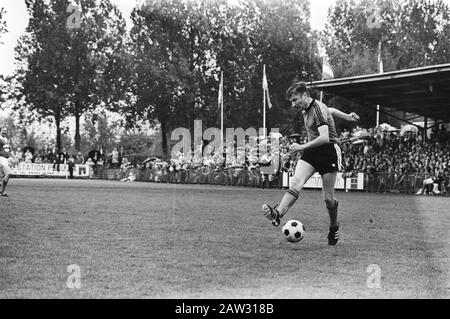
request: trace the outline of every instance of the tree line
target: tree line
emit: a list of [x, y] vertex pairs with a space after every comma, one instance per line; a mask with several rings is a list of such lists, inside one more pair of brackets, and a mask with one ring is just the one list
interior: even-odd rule
[[[226, 0], [182, 0], [148, 1], [136, 6], [131, 13], [131, 26], [127, 27], [125, 19], [119, 9], [109, 0], [25, 0], [30, 19], [25, 33], [20, 39], [16, 48], [17, 69], [14, 75], [7, 79], [8, 87], [2, 99], [14, 99], [14, 111], [23, 115], [23, 122], [50, 118], [57, 127], [56, 147], [61, 148], [62, 123], [69, 115], [75, 118], [75, 149], [81, 150], [80, 116], [94, 114], [99, 107], [121, 114], [125, 120], [122, 125], [133, 129], [143, 120], [160, 129], [164, 154], [168, 154], [170, 132], [178, 126], [193, 129], [194, 119], [202, 119], [205, 127], [220, 127], [220, 112], [217, 101], [220, 71], [224, 71], [224, 127], [262, 127], [262, 69], [266, 64], [272, 108], [267, 110], [267, 127], [278, 127], [283, 134], [302, 131], [302, 118], [293, 111], [285, 98], [285, 91], [294, 79], [309, 81], [321, 79], [321, 62], [319, 48], [324, 47], [336, 77], [378, 73], [377, 56], [380, 41], [385, 71], [450, 62], [450, 9], [443, 1], [413, 0], [386, 0], [368, 1], [340, 0], [329, 10], [326, 28], [322, 33], [312, 30], [309, 0], [241, 0], [232, 5]], [[325, 95], [325, 101], [346, 111], [355, 110], [361, 114], [363, 126], [373, 126], [375, 119], [374, 111], [362, 109], [356, 103]], [[376, 9], [382, 22], [379, 28], [367, 28], [367, 18]], [[0, 37], [2, 30], [2, 14], [0, 9]]]

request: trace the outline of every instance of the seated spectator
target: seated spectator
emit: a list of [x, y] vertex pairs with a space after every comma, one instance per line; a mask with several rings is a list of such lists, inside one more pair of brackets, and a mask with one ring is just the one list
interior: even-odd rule
[[84, 158], [81, 152], [78, 152], [78, 153], [75, 158], [74, 162], [76, 163], [74, 164], [80, 164], [78, 165], [84, 164], [85, 160], [84, 162]]
[[44, 163], [43, 158], [42, 156], [37, 156], [34, 162], [36, 164], [40, 164]]
[[136, 176], [133, 170], [132, 169], [129, 173], [128, 177], [122, 179], [121, 182], [134, 182], [136, 180]]

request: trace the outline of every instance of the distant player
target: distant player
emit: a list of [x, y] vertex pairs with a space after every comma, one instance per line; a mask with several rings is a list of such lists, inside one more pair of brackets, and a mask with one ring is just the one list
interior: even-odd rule
[[9, 163], [10, 159], [15, 160], [15, 157], [11, 154], [10, 144], [8, 140], [8, 131], [5, 127], [1, 130], [0, 141], [0, 178], [1, 182], [0, 189], [0, 197], [9, 197], [5, 192], [6, 187], [9, 181], [10, 177], [12, 173]]
[[279, 205], [272, 207], [267, 204], [262, 205], [262, 211], [265, 216], [272, 221], [273, 226], [279, 226], [282, 218], [294, 204], [297, 200], [304, 185], [315, 172], [319, 172], [322, 177], [322, 183], [323, 197], [330, 219], [330, 227], [328, 237], [328, 245], [336, 245], [339, 238], [339, 223], [337, 222], [338, 204], [334, 194], [334, 190], [337, 174], [341, 167], [342, 158], [340, 149], [337, 143], [337, 135], [333, 116], [354, 122], [358, 121], [359, 117], [354, 113], [347, 114], [333, 108], [329, 108], [324, 104], [310, 97], [306, 83], [302, 82], [297, 82], [287, 90], [286, 98], [292, 103], [292, 107], [300, 109], [303, 113], [304, 121], [308, 136], [308, 142], [302, 145], [294, 142], [290, 147], [290, 152], [300, 152], [301, 156], [297, 163], [294, 175], [291, 180], [290, 187], [282, 199]]

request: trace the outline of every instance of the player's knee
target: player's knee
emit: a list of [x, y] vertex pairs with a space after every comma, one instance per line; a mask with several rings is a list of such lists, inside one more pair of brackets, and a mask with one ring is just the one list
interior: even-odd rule
[[2, 179], [3, 182], [7, 183], [9, 181], [10, 177], [10, 175], [4, 175]]
[[324, 201], [326, 205], [326, 206], [328, 209], [332, 209], [335, 208], [336, 204], [336, 200], [333, 197], [329, 198], [331, 197], [326, 197], [325, 199], [324, 197]]
[[291, 188], [299, 192], [301, 191], [305, 183], [301, 180], [297, 178], [294, 178], [291, 182], [290, 188]]

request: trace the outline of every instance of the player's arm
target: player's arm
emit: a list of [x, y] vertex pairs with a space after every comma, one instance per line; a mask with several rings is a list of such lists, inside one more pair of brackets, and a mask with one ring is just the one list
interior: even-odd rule
[[291, 146], [290, 150], [293, 151], [299, 151], [301, 152], [307, 149], [311, 148], [315, 148], [329, 143], [329, 128], [327, 124], [323, 124], [317, 128], [319, 133], [319, 136], [313, 140], [301, 145], [295, 143]]
[[329, 107], [331, 108], [328, 108], [332, 116], [335, 117], [343, 119], [348, 121], [355, 122], [359, 121], [360, 118], [359, 117], [355, 112], [352, 112], [348, 114], [341, 111], [337, 109], [333, 108]]

